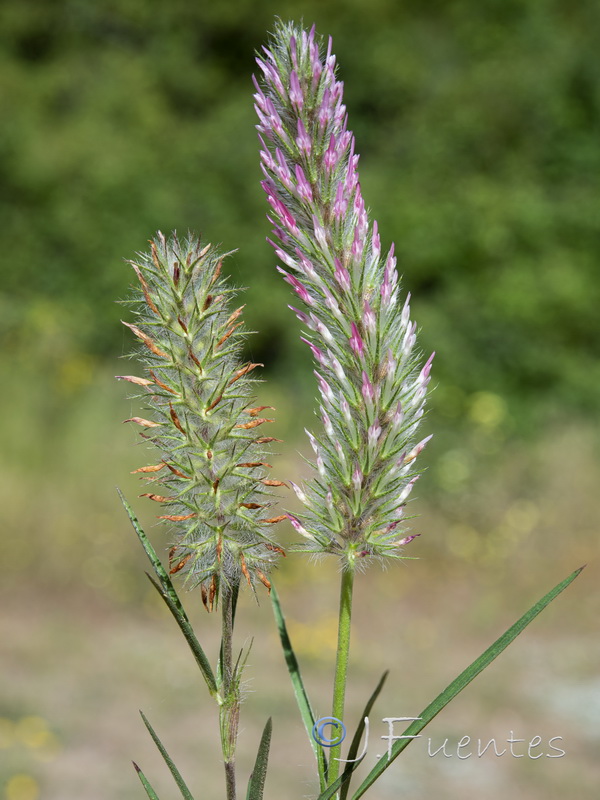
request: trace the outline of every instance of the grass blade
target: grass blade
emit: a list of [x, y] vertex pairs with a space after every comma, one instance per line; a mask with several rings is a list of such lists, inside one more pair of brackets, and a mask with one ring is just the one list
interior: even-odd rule
[[[368, 700], [363, 710], [360, 721], [351, 743], [347, 756], [347, 760], [351, 762], [355, 761], [360, 743], [365, 727], [365, 718], [369, 716], [372, 709], [384, 685], [390, 671], [385, 670], [378, 684]], [[346, 800], [350, 787], [350, 781], [353, 770], [353, 763], [348, 763], [345, 767], [342, 777], [346, 780], [340, 792], [340, 800]]]
[[132, 762], [134, 767], [143, 786], [149, 799], [152, 800], [159, 800], [158, 796], [147, 779], [142, 771], [136, 763]]
[[119, 489], [117, 489], [119, 496], [132, 525], [153, 567], [155, 573], [164, 590], [170, 595], [174, 605], [177, 609], [179, 614], [187, 620], [187, 615], [175, 590], [169, 575], [163, 566], [151, 543], [139, 523], [132, 509]]
[[180, 628], [189, 646], [202, 673], [211, 694], [216, 694], [217, 688], [213, 672], [209, 662], [199, 642], [196, 637], [182, 604], [169, 576], [164, 568], [151, 543], [140, 525], [131, 508], [120, 491], [117, 490], [130, 521], [152, 565], [159, 582], [159, 585], [148, 575], [150, 580], [164, 600]]
[[288, 634], [283, 614], [276, 589], [272, 585], [271, 596], [272, 605], [284, 655], [296, 698], [297, 703], [306, 731], [317, 761], [321, 791], [325, 788], [327, 780], [327, 765], [322, 747], [318, 745], [312, 734], [315, 718], [302, 679], [299, 666]]
[[269, 751], [272, 731], [272, 721], [270, 717], [265, 726], [261, 739], [254, 768], [251, 774], [247, 791], [246, 800], [262, 800], [267, 771]]
[[[417, 736], [435, 716], [499, 655], [504, 651], [541, 611], [565, 589], [580, 574], [584, 567], [581, 567], [557, 585], [531, 608], [480, 656], [468, 667], [431, 703], [421, 712], [420, 719], [410, 724], [402, 736]], [[367, 776], [357, 791], [352, 797], [352, 800], [358, 800], [370, 787], [413, 739], [401, 739], [394, 743], [391, 752], [391, 757], [383, 756]]]
[[[317, 800], [330, 800], [340, 789], [348, 779], [349, 776], [345, 770], [339, 777], [318, 796]], [[361, 759], [349, 765], [350, 769], [350, 774], [358, 767], [364, 758], [364, 755]]]
[[148, 731], [162, 756], [170, 771], [184, 799], [185, 800], [194, 800], [194, 799], [180, 773], [148, 720], [142, 711], [140, 711], [141, 716]]
[[188, 620], [180, 615], [172, 601], [170, 594], [166, 593], [162, 587], [147, 573], [145, 573], [162, 598], [165, 602], [179, 626], [190, 648], [206, 682], [211, 695], [217, 694], [217, 687], [213, 672], [209, 662]]

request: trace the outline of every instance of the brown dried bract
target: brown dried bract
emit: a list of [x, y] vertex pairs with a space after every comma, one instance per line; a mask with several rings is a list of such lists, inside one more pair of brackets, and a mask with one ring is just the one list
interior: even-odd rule
[[267, 589], [270, 594], [271, 591], [271, 584], [264, 574], [259, 570], [257, 568], [256, 573], [259, 579]]
[[266, 519], [261, 520], [262, 523], [269, 524], [275, 524], [280, 522], [287, 518], [287, 515], [283, 514], [272, 518]]
[[163, 461], [163, 463], [156, 465], [151, 465], [142, 467], [135, 470], [129, 474], [144, 473], [152, 473], [157, 472], [164, 468], [166, 465]]
[[160, 427], [160, 423], [156, 423], [156, 422], [139, 417], [133, 417], [123, 421], [123, 424], [130, 422], [133, 422], [144, 427], [151, 428]]
[[117, 375], [115, 379], [125, 380], [134, 384], [139, 385], [145, 387], [153, 384], [153, 381], [135, 376], [121, 375]]
[[284, 550], [280, 547], [270, 543], [267, 543], [265, 546], [270, 550], [279, 553], [282, 557], [286, 557], [286, 554]]
[[227, 321], [226, 325], [228, 326], [237, 320], [240, 315], [245, 307], [245, 304], [244, 304], [234, 311], [230, 316]]
[[264, 506], [263, 505], [252, 502], [248, 502], [250, 503], [241, 503], [240, 506], [249, 509], [256, 509], [261, 508]]
[[176, 522], [188, 520], [197, 516], [196, 512], [186, 515], [163, 515], [156, 517], [159, 519], [164, 519], [164, 520]]
[[158, 309], [152, 300], [150, 296], [149, 289], [148, 285], [143, 276], [138, 266], [134, 263], [130, 262], [140, 282], [145, 299], [147, 304], [152, 311], [158, 316], [160, 316]]
[[268, 468], [272, 468], [272, 466], [266, 462], [244, 462], [236, 465], [236, 467], [244, 467], [251, 468], [258, 467], [262, 466]]
[[185, 430], [182, 425], [176, 412], [171, 403], [169, 403], [170, 413], [171, 418], [175, 426], [179, 431], [185, 435], [187, 435]]
[[180, 571], [187, 563], [192, 557], [193, 553], [189, 553], [181, 559], [174, 567], [170, 569], [169, 574], [173, 575]]
[[221, 272], [222, 266], [222, 259], [217, 265], [215, 271], [211, 280], [210, 286], [211, 286], [215, 283], [219, 276]]
[[217, 590], [217, 575], [213, 574], [209, 591], [209, 595], [208, 599], [210, 610], [211, 612], [213, 609], [213, 605]]
[[220, 394], [206, 409], [206, 413], [214, 409], [222, 399], [224, 395]]
[[244, 323], [241, 322], [229, 329], [217, 343], [215, 346], [215, 349], [219, 348], [234, 332], [239, 326]]
[[158, 502], [164, 503], [168, 502], [172, 502], [177, 498], [171, 497], [163, 496], [151, 493], [145, 493], [138, 496], [141, 497], [147, 497], [152, 500]]
[[188, 352], [188, 355], [200, 370], [201, 374], [202, 372], [202, 367], [201, 363], [198, 359], [193, 352], [191, 348], [190, 348]]
[[266, 479], [262, 479], [260, 482], [267, 486], [276, 487], [284, 487], [289, 488], [287, 484], [284, 482], [277, 480]]
[[282, 442], [283, 440], [273, 437], [261, 437], [257, 439], [256, 438], [255, 443], [261, 444], [263, 443], [278, 442]]
[[264, 406], [260, 406], [249, 409], [244, 410], [244, 414], [245, 412], [251, 416], [255, 416], [262, 411], [266, 409], [273, 410], [277, 410], [273, 407], [269, 406], [262, 405]]
[[251, 588], [252, 584], [249, 572], [246, 563], [243, 553], [240, 553], [241, 570], [247, 581]]
[[274, 419], [264, 418], [257, 418], [255, 419], [243, 424], [239, 424], [233, 427], [240, 429], [251, 429], [256, 427], [264, 423], [269, 422], [274, 422]]
[[167, 385], [158, 378], [152, 370], [150, 370], [149, 373], [152, 377], [154, 381], [159, 387], [168, 392], [172, 394], [177, 395], [178, 393], [172, 388]]
[[250, 363], [236, 371], [233, 377], [229, 382], [228, 385], [231, 385], [248, 373], [252, 370], [259, 366], [262, 367], [265, 365], [261, 363]]
[[124, 325], [128, 327], [148, 348], [151, 352], [160, 357], [167, 358], [170, 357], [157, 346], [149, 336], [142, 331], [135, 325], [122, 321]]
[[166, 462], [164, 462], [165, 466], [167, 466], [170, 471], [177, 476], [187, 480], [191, 480], [191, 477], [182, 472], [172, 465]]

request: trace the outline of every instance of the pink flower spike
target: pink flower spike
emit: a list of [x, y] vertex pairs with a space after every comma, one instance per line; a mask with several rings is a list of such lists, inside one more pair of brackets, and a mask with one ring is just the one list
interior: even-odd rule
[[[351, 330], [350, 345], [355, 354], [361, 358], [363, 357], [364, 353], [364, 344], [357, 327], [353, 321], [351, 324]], [[363, 372], [363, 377], [365, 374]]]
[[289, 96], [292, 103], [298, 111], [302, 110], [304, 103], [304, 99], [297, 74], [295, 70], [292, 70], [290, 77], [290, 89]]

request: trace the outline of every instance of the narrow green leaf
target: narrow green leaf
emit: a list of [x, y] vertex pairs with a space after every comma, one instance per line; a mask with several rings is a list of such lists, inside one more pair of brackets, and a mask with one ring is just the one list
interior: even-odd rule
[[249, 781], [246, 800], [262, 800], [267, 771], [269, 751], [272, 731], [272, 721], [269, 717], [264, 729], [259, 746], [256, 761]]
[[186, 613], [169, 576], [164, 568], [153, 547], [121, 492], [117, 490], [130, 521], [152, 565], [159, 582], [154, 581], [150, 575], [147, 575], [165, 602], [181, 630], [187, 642], [202, 673], [211, 694], [216, 694], [217, 690], [215, 678], [209, 662], [193, 630]]
[[133, 511], [121, 491], [117, 488], [119, 496], [134, 529], [152, 565], [158, 579], [166, 593], [170, 595], [174, 605], [182, 617], [187, 620], [187, 615], [173, 585], [170, 577], [164, 568], [161, 561], [148, 538], [139, 523]]
[[159, 800], [158, 796], [147, 779], [142, 771], [136, 763], [132, 762], [135, 769], [148, 797], [151, 800]]
[[[345, 770], [339, 777], [318, 796], [317, 800], [329, 800], [335, 795], [348, 779], [348, 776]], [[350, 767], [350, 774], [358, 767], [364, 758], [364, 755], [360, 760], [348, 766]]]
[[142, 711], [140, 711], [141, 716], [148, 731], [162, 756], [170, 771], [184, 799], [185, 800], [194, 800], [194, 799], [180, 773], [148, 720]]
[[322, 747], [316, 742], [312, 734], [315, 718], [302, 679], [299, 666], [288, 634], [283, 614], [276, 589], [272, 585], [271, 596], [272, 605], [285, 659], [290, 676], [299, 710], [311, 745], [317, 761], [321, 790], [325, 789], [327, 781], [327, 765]]
[[[581, 567], [556, 586], [530, 609], [480, 656], [455, 679], [446, 689], [421, 712], [419, 719], [411, 723], [401, 736], [405, 737], [417, 736], [435, 716], [499, 655], [503, 652], [528, 625], [542, 611], [580, 574], [584, 567]], [[392, 762], [408, 745], [414, 739], [404, 738], [395, 742], [391, 751], [391, 757], [383, 756], [367, 776], [351, 799], [358, 800], [380, 776]]]
[[178, 614], [177, 609], [173, 604], [172, 600], [169, 594], [165, 593], [162, 587], [146, 572], [147, 577], [165, 602], [179, 626], [189, 646], [202, 673], [211, 694], [214, 695], [217, 693], [217, 685], [209, 662], [189, 622]]
[[343, 786], [340, 793], [340, 800], [346, 800], [350, 787], [352, 772], [353, 772], [352, 765], [355, 761], [360, 743], [365, 727], [365, 718], [369, 716], [372, 709], [384, 685], [389, 673], [386, 669], [379, 682], [367, 702], [362, 713], [359, 724], [353, 738], [347, 755], [347, 759], [350, 763], [345, 766], [343, 776], [346, 781]]

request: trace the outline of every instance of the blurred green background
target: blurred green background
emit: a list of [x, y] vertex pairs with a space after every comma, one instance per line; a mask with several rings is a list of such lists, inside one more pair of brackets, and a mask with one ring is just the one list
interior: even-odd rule
[[[141, 797], [127, 759], [145, 752], [145, 772], [161, 772], [134, 712], [140, 705], [160, 720], [200, 786], [219, 797], [220, 765], [188, 658], [143, 580], [144, 563], [115, 496], [116, 483], [133, 499], [140, 490], [128, 473], [147, 457], [120, 421], [132, 414], [125, 389], [113, 380], [132, 344], [120, 321], [132, 274], [125, 262], [158, 230], [194, 231], [237, 252], [227, 262], [234, 283], [248, 287], [246, 319], [255, 331], [247, 355], [266, 364], [260, 400], [278, 408], [275, 434], [285, 439], [275, 476], [284, 479], [301, 473], [302, 426], [313, 424], [313, 370], [268, 244], [252, 103], [254, 58], [276, 15], [317, 24], [318, 32], [332, 35], [361, 163], [361, 187], [388, 247], [393, 239], [425, 353], [437, 350], [427, 433], [434, 432], [416, 502], [414, 562], [361, 579], [355, 636], [355, 714], [381, 669], [394, 665], [384, 716], [414, 714], [467, 662], [518, 614], [577, 565], [590, 561], [588, 570], [516, 649], [432, 727], [434, 743], [467, 735], [564, 735], [568, 756], [556, 761], [430, 759], [415, 746], [372, 798], [523, 798], [596, 797], [600, 717], [597, 487], [600, 479], [597, 415], [600, 402], [600, 143], [600, 6], [593, 0], [314, 1], [193, 3], [182, 0], [5, 0], [0, 6], [0, 252], [0, 422], [1, 592], [0, 796], [5, 800]], [[248, 764], [265, 716], [274, 712], [281, 732], [273, 757], [272, 796], [292, 799], [309, 792], [310, 756], [299, 730], [265, 602], [258, 610], [247, 598], [244, 619], [257, 630], [242, 760]], [[310, 681], [324, 698], [330, 682], [336, 569], [289, 556], [278, 580]], [[138, 500], [136, 507], [151, 528], [151, 513]]]

